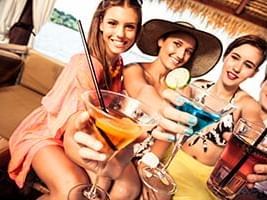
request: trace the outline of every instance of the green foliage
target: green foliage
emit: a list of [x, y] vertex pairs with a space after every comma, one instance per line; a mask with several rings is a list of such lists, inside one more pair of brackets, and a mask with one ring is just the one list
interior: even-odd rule
[[66, 27], [70, 28], [76, 31], [78, 30], [77, 23], [77, 19], [73, 16], [71, 14], [67, 14], [62, 11], [61, 11], [56, 8], [54, 8], [52, 13], [50, 17], [50, 20], [54, 23], [59, 24], [57, 25], [62, 25]]

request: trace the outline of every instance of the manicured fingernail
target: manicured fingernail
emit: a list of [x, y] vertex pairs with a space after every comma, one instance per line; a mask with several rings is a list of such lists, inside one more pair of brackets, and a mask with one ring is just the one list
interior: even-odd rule
[[185, 129], [184, 133], [187, 135], [193, 135], [194, 131], [193, 133], [193, 129], [189, 128], [188, 128], [186, 129]]
[[81, 116], [82, 119], [88, 119], [89, 117], [89, 115], [87, 111], [83, 111], [80, 116]]
[[175, 136], [173, 134], [165, 133], [161, 131], [157, 130], [155, 130], [152, 132], [152, 136], [157, 139], [170, 142], [174, 142], [175, 140]]
[[191, 126], [195, 126], [197, 123], [197, 118], [195, 116], [191, 116], [188, 118], [188, 122]]
[[183, 105], [185, 101], [184, 97], [179, 96], [179, 98], [178, 96], [175, 100], [178, 105]]
[[99, 160], [102, 161], [106, 160], [107, 156], [104, 154], [100, 154], [99, 156]]
[[260, 166], [256, 164], [254, 167], [254, 172], [258, 173], [261, 174], [259, 173], [264, 173], [265, 172], [263, 167], [260, 167]]
[[167, 137], [167, 141], [170, 142], [175, 142], [176, 139], [175, 135], [173, 135], [169, 134]]
[[93, 145], [94, 145], [94, 149], [97, 150], [97, 151], [102, 149], [103, 145], [101, 142], [96, 141]]

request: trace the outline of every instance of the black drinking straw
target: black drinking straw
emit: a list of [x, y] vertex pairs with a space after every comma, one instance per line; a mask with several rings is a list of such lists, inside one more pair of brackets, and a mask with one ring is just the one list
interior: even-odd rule
[[104, 102], [103, 97], [100, 91], [97, 80], [96, 75], [95, 69], [94, 69], [92, 61], [90, 54], [85, 37], [84, 31], [83, 30], [82, 25], [80, 20], [78, 20], [77, 25], [78, 23], [78, 28], [81, 36], [84, 48], [86, 56], [89, 66], [93, 81], [97, 95], [100, 105], [100, 106], [103, 111], [107, 113], [107, 111]]
[[[101, 110], [102, 110], [107, 113], [109, 113], [108, 112], [105, 106], [102, 94], [98, 85], [96, 74], [93, 64], [89, 49], [86, 41], [85, 36], [80, 19], [77, 22], [78, 27], [81, 37], [83, 45], [88, 63], [91, 74], [95, 88], [100, 105]], [[105, 132], [99, 129], [98, 129], [101, 135], [105, 140], [111, 149], [115, 151], [116, 150], [117, 150], [116, 146], [114, 145], [110, 139], [105, 133]]]
[[245, 162], [248, 159], [249, 155], [253, 153], [257, 147], [258, 144], [263, 140], [267, 133], [267, 129], [266, 127], [262, 134], [258, 137], [254, 144], [246, 149], [246, 153], [243, 156], [239, 161], [228, 174], [220, 183], [219, 186], [223, 188], [223, 187], [227, 186], [226, 185], [238, 171], [240, 168]]

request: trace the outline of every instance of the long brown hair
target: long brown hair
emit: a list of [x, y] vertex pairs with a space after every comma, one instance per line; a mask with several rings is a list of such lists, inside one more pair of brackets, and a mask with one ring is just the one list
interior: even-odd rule
[[108, 63], [106, 53], [105, 46], [102, 33], [100, 30], [100, 25], [103, 18], [105, 14], [108, 9], [115, 6], [128, 7], [133, 8], [136, 12], [138, 16], [139, 20], [138, 19], [136, 38], [137, 38], [140, 32], [142, 23], [142, 19], [141, 2], [143, 1], [133, 0], [102, 0], [99, 4], [97, 8], [93, 17], [89, 31], [87, 43], [91, 54], [99, 60], [103, 66], [104, 70], [104, 76], [105, 80], [108, 84], [109, 85], [111, 84], [111, 80], [108, 68]]

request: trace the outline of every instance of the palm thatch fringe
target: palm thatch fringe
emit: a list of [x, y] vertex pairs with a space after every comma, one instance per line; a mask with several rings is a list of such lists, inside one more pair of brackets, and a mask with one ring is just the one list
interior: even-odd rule
[[225, 30], [229, 35], [234, 37], [239, 35], [246, 34], [256, 34], [266, 39], [267, 39], [267, 28], [264, 28], [247, 21], [214, 8], [191, 0], [156, 0], [159, 2], [165, 2], [169, 8], [175, 12], [180, 12], [185, 10], [189, 10], [190, 11], [195, 15], [204, 19], [207, 20], [208, 24], [213, 26], [216, 28], [221, 28]]

